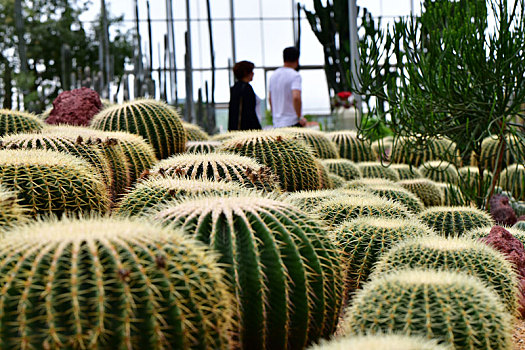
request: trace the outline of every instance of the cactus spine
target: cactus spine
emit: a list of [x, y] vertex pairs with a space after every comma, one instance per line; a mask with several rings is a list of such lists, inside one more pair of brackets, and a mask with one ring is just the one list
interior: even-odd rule
[[399, 203], [405, 206], [411, 213], [417, 214], [424, 210], [424, 206], [421, 200], [417, 196], [410, 192], [404, 189], [386, 185], [378, 185], [374, 186], [368, 186], [370, 191], [374, 194], [394, 201]]
[[422, 201], [425, 207], [438, 206], [442, 206], [444, 199], [444, 194], [440, 187], [434, 182], [430, 180], [424, 179], [415, 179], [413, 180], [407, 180], [399, 181], [398, 184], [407, 190], [413, 193], [419, 197]]
[[323, 202], [328, 201], [336, 197], [361, 196], [373, 196], [372, 194], [366, 191], [356, 190], [317, 190], [315, 191], [302, 191], [291, 193], [285, 195], [282, 200], [286, 202], [290, 203], [304, 211], [310, 212], [315, 210], [315, 208]]
[[460, 189], [456, 186], [452, 184], [442, 183], [436, 183], [436, 184], [443, 194], [443, 200], [442, 204], [445, 206], [464, 206], [468, 204], [463, 194]]
[[322, 161], [323, 165], [325, 165], [328, 169], [328, 171], [342, 177], [347, 181], [349, 181], [361, 178], [361, 174], [359, 169], [357, 165], [353, 162], [346, 159], [327, 159]]
[[189, 141], [186, 145], [186, 153], [210, 153], [214, 152], [216, 148], [218, 148], [221, 144], [221, 142], [215, 141]]
[[186, 137], [187, 141], [206, 141], [210, 138], [208, 134], [197, 125], [186, 122], [183, 121], [182, 124], [186, 133]]
[[434, 207], [426, 210], [419, 214], [418, 218], [440, 235], [449, 236], [461, 236], [466, 232], [476, 228], [494, 224], [494, 223], [489, 214], [479, 209], [468, 207]]
[[513, 197], [521, 201], [525, 200], [525, 166], [522, 164], [513, 164], [504, 169], [501, 173], [500, 178], [500, 186], [505, 190], [511, 192]]
[[314, 154], [317, 158], [326, 159], [334, 159], [339, 158], [339, 153], [334, 143], [323, 132], [304, 128], [292, 127], [294, 128], [285, 128], [280, 130], [296, 136], [310, 146]]
[[422, 164], [419, 168], [420, 173], [425, 177], [432, 180], [436, 182], [455, 184], [459, 184], [459, 175], [456, 169], [453, 164], [447, 162], [439, 161], [430, 161]]
[[410, 165], [404, 164], [392, 164], [391, 163], [390, 168], [396, 171], [397, 171], [400, 180], [405, 180], [418, 179], [423, 177], [419, 170], [415, 167], [411, 167]]
[[461, 158], [458, 151], [456, 149], [456, 144], [450, 140], [446, 139], [436, 139], [427, 141], [426, 147], [418, 147], [414, 139], [399, 138], [392, 151], [391, 160], [394, 163], [403, 163], [418, 167], [424, 163], [429, 161], [438, 160], [447, 161], [455, 164], [459, 166], [461, 162]]
[[399, 177], [396, 171], [387, 167], [383, 166], [380, 162], [363, 162], [357, 164], [361, 173], [362, 177], [367, 178], [378, 178], [387, 179], [393, 181], [399, 181]]
[[337, 131], [337, 132], [328, 133], [328, 137], [338, 146], [340, 156], [355, 162], [360, 162], [377, 161], [377, 155], [369, 143], [365, 141], [358, 138], [357, 134], [353, 131]]
[[17, 193], [10, 190], [0, 183], [0, 229], [7, 229], [19, 224], [26, 222], [28, 218], [26, 208], [20, 205], [17, 197]]
[[12, 134], [37, 132], [43, 129], [44, 123], [34, 115], [32, 114], [20, 111], [16, 111], [5, 109], [0, 109], [0, 136]]
[[330, 341], [326, 341], [316, 346], [309, 348], [309, 350], [393, 350], [452, 350], [452, 348], [446, 345], [438, 344], [435, 340], [431, 340], [418, 336], [411, 336], [400, 334], [377, 334], [373, 335], [365, 335], [337, 338]]

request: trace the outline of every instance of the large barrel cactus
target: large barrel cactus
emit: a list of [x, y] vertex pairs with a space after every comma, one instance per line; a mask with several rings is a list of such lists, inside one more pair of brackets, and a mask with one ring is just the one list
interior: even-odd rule
[[485, 286], [478, 278], [455, 272], [427, 270], [403, 270], [374, 278], [371, 282], [365, 285], [355, 298], [343, 326], [345, 334], [368, 333], [400, 332], [432, 338], [451, 345], [458, 350], [507, 350], [512, 348], [512, 330], [511, 317], [495, 292]]
[[430, 340], [420, 336], [411, 336], [400, 334], [376, 334], [372, 335], [363, 335], [337, 338], [330, 341], [325, 341], [318, 345], [309, 348], [309, 350], [452, 350], [452, 348], [444, 344], [438, 344], [438, 342], [434, 340]]
[[412, 193], [407, 190], [393, 186], [383, 185], [370, 185], [368, 187], [369, 191], [379, 196], [392, 200], [401, 204], [405, 206], [411, 213], [417, 214], [424, 210], [424, 205], [420, 199], [416, 195]]
[[359, 138], [356, 132], [352, 131], [337, 131], [328, 134], [328, 137], [336, 144], [339, 149], [340, 157], [356, 162], [377, 161], [377, 155], [372, 148], [371, 144], [366, 141]]
[[153, 208], [174, 199], [181, 199], [187, 196], [193, 196], [201, 194], [213, 194], [226, 195], [237, 192], [241, 192], [244, 188], [242, 185], [235, 182], [221, 182], [198, 179], [193, 180], [182, 178], [164, 178], [152, 177], [142, 181], [137, 182], [123, 197], [115, 210], [116, 215], [127, 215], [132, 216], [145, 214]]
[[505, 190], [509, 191], [516, 200], [525, 201], [525, 166], [522, 164], [513, 164], [504, 169], [501, 173], [500, 178], [500, 186]]
[[361, 287], [363, 283], [367, 281], [373, 267], [378, 260], [393, 246], [404, 240], [416, 237], [423, 237], [434, 235], [433, 231], [424, 225], [417, 221], [402, 219], [361, 217], [344, 223], [335, 230], [335, 239], [339, 248], [343, 253], [345, 261], [344, 265], [347, 271], [346, 278], [346, 284], [350, 293]]
[[207, 154], [202, 153], [198, 154], [183, 154], [170, 157], [161, 161], [151, 170], [151, 174], [155, 176], [161, 176], [177, 178], [198, 179], [204, 179], [218, 181], [238, 182], [246, 186], [267, 191], [279, 190], [280, 188], [278, 179], [268, 167], [262, 166], [256, 161], [248, 157], [240, 156], [235, 154], [217, 153]]
[[44, 123], [34, 115], [26, 112], [10, 110], [6, 109], [0, 109], [0, 136], [19, 133], [26, 133], [37, 132], [43, 129]]
[[447, 139], [439, 139], [427, 140], [425, 147], [414, 139], [399, 138], [392, 151], [391, 160], [394, 163], [399, 163], [410, 164], [417, 167], [428, 161], [439, 160], [447, 161], [456, 164], [458, 167], [461, 163], [461, 158], [459, 152], [456, 148], [456, 144], [452, 141]]
[[142, 136], [155, 150], [157, 157], [161, 159], [166, 158], [173, 154], [185, 152], [186, 134], [181, 119], [175, 111], [166, 104], [158, 101], [147, 99], [140, 99], [114, 106], [104, 109], [97, 114], [91, 122], [91, 126], [96, 129], [107, 131], [123, 131]]
[[293, 127], [289, 128], [280, 129], [281, 131], [288, 132], [293, 135], [297, 136], [298, 138], [303, 140], [306, 144], [310, 146], [314, 154], [317, 158], [326, 159], [334, 159], [339, 158], [339, 154], [338, 150], [335, 145], [326, 135], [326, 134], [320, 131], [304, 128]]
[[10, 190], [16, 192], [20, 204], [28, 209], [28, 214], [35, 216], [39, 214], [61, 214], [71, 212], [95, 212], [102, 213], [107, 211], [109, 206], [109, 197], [105, 186], [94, 170], [86, 161], [71, 155], [53, 151], [33, 149], [29, 150], [0, 150], [0, 183]]
[[470, 207], [433, 207], [427, 209], [419, 214], [418, 218], [439, 234], [445, 236], [461, 236], [466, 232], [476, 228], [494, 224], [493, 220], [488, 213], [478, 209]]
[[393, 270], [410, 269], [418, 268], [453, 271], [460, 272], [477, 277], [496, 291], [511, 314], [516, 314], [517, 310], [518, 282], [517, 277], [510, 262], [506, 260], [505, 256], [483, 243], [474, 241], [469, 238], [447, 238], [436, 236], [430, 236], [421, 238], [407, 240], [398, 244], [381, 257], [379, 261], [375, 266], [374, 274], [388, 273]]
[[322, 190], [323, 189], [331, 189], [335, 188], [333, 183], [332, 182], [330, 177], [330, 173], [325, 165], [323, 165], [321, 161], [317, 158], [315, 161], [319, 178], [319, 185], [318, 189]]
[[211, 153], [215, 151], [215, 149], [219, 147], [222, 143], [218, 141], [190, 141], [186, 143], [186, 152], [189, 153]]
[[398, 174], [400, 180], [408, 180], [421, 178], [423, 177], [419, 170], [414, 166], [411, 166], [407, 164], [391, 164], [390, 167], [391, 169], [395, 170]]
[[426, 179], [414, 179], [412, 180], [403, 180], [398, 182], [399, 185], [418, 196], [426, 207], [439, 206], [443, 204], [444, 200], [444, 194], [441, 188], [434, 181]]
[[[472, 153], [470, 161], [470, 165], [477, 167], [481, 162], [482, 167], [490, 172], [495, 170], [500, 150], [500, 139], [496, 136], [490, 136], [482, 141], [481, 152], [478, 159], [474, 153]], [[505, 138], [506, 145], [502, 157], [504, 167], [506, 167], [517, 162], [516, 155], [520, 152], [516, 152], [516, 148], [523, 147], [523, 142], [511, 135], [507, 135]]]
[[357, 165], [363, 178], [378, 178], [387, 179], [393, 181], [398, 181], [399, 177], [396, 171], [388, 167], [385, 167], [382, 163], [378, 162], [364, 162], [356, 164]]
[[205, 141], [210, 139], [209, 135], [201, 128], [197, 125], [186, 122], [182, 122], [182, 124], [186, 133], [187, 142], [188, 141]]
[[361, 174], [358, 167], [356, 163], [353, 162], [346, 159], [326, 159], [321, 162], [327, 167], [328, 171], [342, 177], [347, 181], [349, 181], [361, 178]]
[[223, 273], [217, 266], [215, 255], [205, 250], [202, 244], [184, 236], [182, 232], [160, 227], [150, 222], [125, 219], [94, 219], [39, 222], [15, 229], [10, 236], [3, 239], [0, 251], [2, 284], [2, 294], [0, 298], [0, 312], [3, 316], [0, 325], [0, 347], [4, 349], [57, 349], [61, 348], [126, 349], [230, 349], [229, 337], [231, 314], [230, 305], [233, 301], [222, 279]]
[[440, 161], [430, 161], [422, 164], [419, 168], [420, 173], [425, 177], [432, 180], [436, 182], [455, 184], [459, 184], [459, 175], [457, 170], [454, 165], [448, 162]]
[[320, 181], [316, 159], [310, 149], [302, 142], [289, 134], [277, 131], [265, 131], [261, 132], [250, 132], [240, 133], [235, 138], [225, 141], [220, 150], [254, 158], [261, 164], [270, 168], [274, 174], [278, 176], [282, 189], [289, 192], [305, 190], [315, 190], [320, 188]]
[[308, 344], [330, 336], [336, 328], [343, 297], [342, 271], [340, 265], [340, 258], [327, 232], [322, 229], [318, 223], [293, 206], [270, 198], [239, 194], [228, 197], [214, 196], [185, 201], [157, 213], [155, 219], [183, 228], [187, 233], [208, 244], [222, 256], [219, 261], [225, 270], [239, 304], [236, 310], [239, 327], [241, 348], [246, 349], [302, 349]]

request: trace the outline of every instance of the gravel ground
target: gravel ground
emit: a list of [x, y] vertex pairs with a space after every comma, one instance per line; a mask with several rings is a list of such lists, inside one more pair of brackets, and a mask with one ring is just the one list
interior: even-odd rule
[[517, 350], [525, 350], [525, 321], [521, 319], [518, 319], [515, 324], [515, 328], [513, 337], [514, 345], [515, 343], [514, 349]]

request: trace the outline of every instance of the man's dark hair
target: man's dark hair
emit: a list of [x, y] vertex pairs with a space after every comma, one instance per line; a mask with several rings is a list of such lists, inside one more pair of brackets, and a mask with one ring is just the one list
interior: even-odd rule
[[286, 62], [293, 62], [298, 61], [299, 57], [299, 50], [295, 47], [288, 47], [283, 50], [283, 61]]
[[252, 62], [248, 61], [240, 61], [235, 64], [233, 68], [233, 72], [236, 79], [240, 81], [241, 80], [248, 75], [253, 72], [253, 70], [255, 66]]

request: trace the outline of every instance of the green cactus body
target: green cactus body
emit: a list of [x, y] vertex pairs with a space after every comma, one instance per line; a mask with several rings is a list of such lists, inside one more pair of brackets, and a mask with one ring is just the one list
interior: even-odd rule
[[418, 217], [421, 221], [425, 223], [437, 233], [444, 236], [461, 236], [466, 232], [476, 228], [494, 224], [494, 223], [489, 214], [481, 210], [470, 207], [433, 207], [421, 212]]
[[435, 183], [440, 188], [443, 193], [443, 200], [442, 204], [445, 206], [464, 206], [468, 204], [463, 194], [460, 189], [456, 185], [443, 183]]
[[410, 218], [413, 216], [409, 212], [406, 207], [396, 202], [379, 197], [370, 195], [364, 195], [360, 196], [338, 197], [322, 202], [313, 212], [329, 226], [334, 227], [341, 225], [344, 221], [366, 216], [386, 218]]
[[32, 114], [20, 111], [16, 111], [7, 109], [0, 109], [0, 136], [12, 134], [37, 132], [43, 129], [44, 123], [34, 115]]
[[233, 138], [244, 133], [244, 131], [230, 131], [225, 133], [213, 135], [211, 138], [212, 142], [213, 141], [223, 142]]
[[424, 205], [422, 201], [414, 194], [402, 188], [380, 185], [372, 186], [367, 186], [371, 192], [379, 196], [392, 200], [401, 204], [405, 206], [411, 213], [417, 214], [424, 210]]
[[512, 228], [518, 229], [524, 231], [525, 231], [525, 221], [518, 221], [517, 223], [512, 226]]
[[423, 176], [417, 168], [406, 164], [391, 164], [390, 167], [391, 169], [395, 170], [398, 174], [400, 180], [404, 180], [419, 179], [423, 177]]
[[[477, 190], [480, 179], [479, 168], [474, 166], [465, 166], [467, 167], [462, 167], [458, 169], [459, 176], [461, 181], [469, 186], [469, 187]], [[484, 182], [489, 182], [492, 180], [493, 174], [485, 169], [483, 173]]]
[[337, 197], [362, 196], [375, 197], [374, 195], [366, 191], [362, 190], [317, 190], [313, 191], [302, 191], [285, 194], [282, 199], [284, 201], [290, 203], [304, 211], [311, 212], [315, 210], [317, 206], [324, 202], [332, 199]]
[[267, 191], [278, 191], [280, 188], [278, 180], [268, 167], [262, 166], [253, 159], [234, 154], [220, 153], [202, 154], [185, 154], [177, 155], [161, 161], [151, 170], [151, 175], [177, 178], [198, 179], [204, 179], [216, 181], [220, 181], [237, 182], [249, 187]]
[[332, 188], [336, 189], [345, 187], [346, 181], [343, 177], [342, 177], [332, 173], [328, 173], [329, 181], [331, 182], [332, 186]]
[[17, 197], [17, 192], [11, 191], [6, 187], [0, 183], [0, 230], [8, 229], [10, 228], [28, 221], [27, 209], [19, 204], [19, 200]]
[[380, 162], [364, 162], [356, 164], [357, 165], [363, 178], [378, 178], [387, 179], [393, 181], [399, 181], [399, 177], [396, 171], [387, 167], [383, 166]]
[[384, 139], [378, 140], [375, 141], [371, 143], [371, 146], [374, 152], [378, 155], [378, 159], [385, 159], [383, 160], [389, 159], [389, 157], [391, 153], [393, 145], [393, 139], [390, 137], [385, 137]]
[[516, 199], [521, 201], [525, 200], [525, 166], [521, 164], [513, 164], [503, 170], [500, 175], [499, 183], [502, 188], [512, 193], [512, 196]]
[[345, 187], [349, 189], [360, 189], [364, 188], [368, 189], [372, 187], [381, 187], [398, 188], [402, 189], [402, 187], [397, 183], [393, 181], [387, 179], [375, 178], [363, 178], [361, 179], [354, 180], [346, 183]]
[[330, 341], [325, 341], [318, 345], [309, 348], [309, 350], [452, 350], [452, 348], [446, 345], [438, 344], [435, 340], [431, 340], [418, 336], [411, 336], [400, 334], [399, 335], [393, 334], [376, 334], [374, 335], [366, 335], [336, 338]]
[[283, 190], [291, 192], [305, 190], [315, 190], [320, 188], [320, 180], [315, 157], [308, 147], [302, 142], [296, 139], [291, 135], [277, 131], [272, 130], [270, 131], [241, 133], [234, 138], [224, 142], [219, 150], [230, 152], [244, 156], [252, 157], [260, 163], [270, 168], [275, 175], [279, 177], [280, 184]]
[[163, 228], [150, 222], [128, 219], [95, 218], [91, 219], [38, 222], [18, 228], [3, 240], [0, 258], [3, 262], [0, 271], [2, 277], [0, 343], [2, 349], [46, 348], [139, 349], [231, 349], [228, 338], [231, 316], [229, 309], [232, 298], [222, 280], [223, 274], [216, 264], [216, 255], [205, 250], [202, 244], [184, 236], [182, 232]]
[[241, 192], [244, 188], [242, 185], [234, 182], [221, 182], [198, 179], [192, 180], [181, 178], [163, 178], [153, 177], [142, 181], [137, 182], [121, 200], [115, 210], [115, 214], [127, 216], [143, 215], [153, 208], [174, 199], [181, 199], [188, 196], [192, 196], [200, 194], [218, 194], [227, 195], [232, 193]]
[[425, 177], [432, 180], [436, 182], [444, 183], [459, 184], [459, 175], [456, 169], [453, 164], [447, 162], [441, 161], [430, 161], [422, 164], [419, 168], [420, 173]]
[[450, 140], [446, 139], [435, 139], [428, 142], [426, 148], [417, 148], [411, 145], [410, 141], [404, 138], [399, 138], [393, 149], [391, 156], [391, 161], [394, 163], [399, 163], [410, 164], [413, 166], [418, 167], [427, 161], [440, 160], [447, 161], [455, 164], [459, 166], [461, 163], [461, 158], [458, 151], [456, 149], [456, 144]]
[[339, 149], [339, 153], [340, 157], [348, 159], [355, 162], [360, 162], [377, 161], [377, 155], [374, 151], [369, 143], [363, 140], [359, 139], [357, 133], [353, 131], [338, 131], [327, 134], [327, 136], [336, 144]]
[[147, 99], [140, 99], [111, 107], [102, 110], [95, 116], [91, 122], [91, 126], [96, 129], [107, 131], [123, 131], [142, 136], [154, 149], [157, 157], [160, 159], [166, 158], [174, 154], [185, 152], [186, 134], [181, 119], [175, 111], [166, 104], [158, 101]]
[[186, 145], [186, 153], [211, 153], [215, 151], [215, 149], [219, 147], [222, 143], [218, 141], [189, 141]]
[[315, 161], [318, 172], [319, 180], [319, 185], [318, 189], [322, 190], [325, 189], [332, 189], [334, 188], [334, 184], [333, 184], [329, 175], [330, 174], [326, 166], [324, 166], [320, 160], [316, 159]]
[[59, 214], [71, 212], [92, 212], [103, 213], [107, 211], [109, 206], [109, 198], [104, 184], [99, 179], [95, 171], [86, 161], [68, 154], [53, 151], [33, 149], [29, 150], [0, 150], [0, 181], [8, 190], [16, 192], [20, 205], [28, 209], [28, 214], [34, 216], [41, 214]]
[[424, 179], [415, 179], [413, 180], [403, 180], [398, 182], [398, 185], [413, 193], [418, 196], [426, 207], [439, 206], [443, 205], [444, 199], [444, 194], [441, 188], [434, 182], [430, 180]]
[[206, 141], [210, 139], [209, 135], [201, 128], [197, 125], [186, 122], [183, 121], [182, 124], [186, 133], [186, 137], [187, 141]]
[[[481, 149], [481, 153], [478, 160], [473, 152], [470, 161], [470, 165], [477, 167], [481, 163], [482, 167], [490, 171], [494, 171], [499, 150], [499, 138], [496, 136], [490, 136], [482, 141]], [[506, 143], [505, 151], [503, 153], [503, 167], [506, 167], [512, 164], [516, 163], [515, 155], [516, 153], [515, 149], [520, 147], [520, 142], [514, 139], [515, 138], [508, 135], [505, 137]], [[515, 151], [511, 150], [512, 147]]]
[[154, 219], [182, 228], [217, 251], [221, 257], [219, 261], [225, 269], [238, 303], [237, 318], [240, 329], [240, 339], [241, 349], [303, 349], [306, 345], [328, 337], [335, 331], [343, 298], [342, 272], [339, 255], [327, 232], [322, 229], [317, 222], [292, 205], [265, 197], [239, 194], [226, 198], [218, 196], [185, 201], [160, 211]]
[[[464, 236], [473, 239], [479, 239], [488, 236], [490, 232], [494, 225], [487, 225], [489, 226], [475, 228], [465, 233]], [[525, 228], [521, 229], [522, 225], [518, 225], [521, 221], [511, 227], [504, 227], [507, 231], [513, 235], [513, 236], [524, 244], [525, 244]]]
[[343, 327], [346, 334], [398, 332], [430, 338], [449, 344], [458, 350], [507, 350], [512, 348], [512, 319], [494, 291], [486, 287], [478, 278], [455, 272], [427, 270], [403, 270], [377, 277], [363, 287], [356, 297], [347, 314]]
[[357, 165], [353, 162], [346, 159], [326, 159], [321, 161], [328, 169], [328, 171], [337, 175], [340, 176], [347, 181], [349, 181], [361, 178], [361, 174]]
[[320, 131], [309, 129], [295, 127], [291, 128], [284, 128], [279, 130], [285, 132], [292, 134], [303, 140], [306, 144], [310, 146], [314, 154], [317, 158], [326, 159], [335, 159], [339, 158], [339, 154], [338, 150], [335, 145], [326, 135], [326, 134]]
[[464, 273], [478, 278], [498, 293], [510, 314], [517, 315], [518, 280], [511, 263], [506, 260], [505, 256], [483, 243], [474, 241], [469, 238], [447, 238], [435, 236], [421, 238], [408, 240], [398, 244], [381, 257], [375, 268], [373, 277], [379, 274], [387, 273], [393, 270], [412, 269], [417, 268], [452, 271]]
[[435, 234], [429, 228], [417, 221], [402, 219], [383, 218], [371, 217], [362, 217], [344, 223], [335, 230], [334, 235], [338, 246], [342, 252], [345, 261], [344, 265], [346, 269], [346, 284], [349, 293], [353, 293], [363, 285], [368, 279], [373, 267], [383, 254], [384, 254], [393, 246], [404, 240], [415, 237], [424, 237]]

